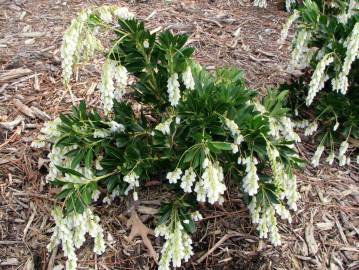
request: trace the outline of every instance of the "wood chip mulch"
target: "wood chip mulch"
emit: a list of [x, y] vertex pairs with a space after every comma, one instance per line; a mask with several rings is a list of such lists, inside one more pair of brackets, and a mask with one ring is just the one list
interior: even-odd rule
[[[46, 249], [51, 233], [52, 222], [50, 212], [56, 202], [53, 198], [54, 189], [45, 182], [47, 159], [46, 152], [30, 148], [30, 144], [45, 121], [70, 108], [73, 101], [62, 85], [59, 49], [64, 29], [79, 10], [91, 4], [100, 4], [106, 1], [90, 1], [0, 0], [0, 269], [50, 269], [64, 263], [63, 253], [60, 249], [49, 254]], [[195, 254], [182, 269], [359, 269], [359, 168], [357, 163], [344, 168], [322, 164], [316, 170], [308, 166], [297, 174], [301, 196], [298, 212], [293, 213], [293, 223], [282, 222], [279, 227], [284, 240], [282, 246], [275, 247], [257, 237], [255, 226], [251, 224], [248, 213], [236, 187], [230, 188], [224, 207], [203, 207], [201, 211], [205, 217], [193, 237]], [[135, 2], [115, 1], [105, 2], [127, 6], [143, 20], [150, 29], [168, 29], [190, 35], [189, 43], [196, 48], [196, 59], [210, 70], [216, 66], [235, 65], [244, 70], [247, 84], [261, 93], [268, 87], [288, 80], [291, 75], [287, 73], [288, 53], [288, 44], [279, 49], [277, 43], [281, 27], [288, 15], [283, 9], [283, 1], [270, 1], [267, 9], [254, 8], [250, 2], [230, 0], [194, 1], [152, 1]], [[157, 269], [139, 237], [130, 242], [128, 236], [130, 232], [126, 225], [129, 202], [119, 198], [110, 206], [98, 204], [96, 211], [102, 218], [103, 228], [113, 236], [104, 255], [94, 257], [91, 241], [87, 242], [78, 252], [80, 269]], [[76, 102], [84, 98], [90, 106], [98, 106], [97, 79], [100, 73], [99, 66], [85, 66], [78, 79], [72, 83]], [[145, 187], [142, 191], [138, 211], [143, 223], [153, 228], [153, 216], [161, 200], [167, 196], [156, 187]], [[304, 142], [299, 147], [300, 151], [308, 161], [315, 150], [312, 142]], [[161, 240], [152, 238], [153, 245], [159, 253], [161, 246]], [[239, 29], [240, 35], [236, 38], [233, 33]]]

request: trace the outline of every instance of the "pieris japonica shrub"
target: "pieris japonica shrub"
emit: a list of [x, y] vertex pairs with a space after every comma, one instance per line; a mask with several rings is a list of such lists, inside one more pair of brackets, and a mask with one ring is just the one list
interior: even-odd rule
[[[73, 108], [71, 113], [62, 114], [56, 119], [45, 124], [33, 146], [50, 146], [48, 182], [61, 188], [56, 198], [63, 202], [63, 207], [53, 209], [55, 224], [49, 250], [60, 244], [67, 259], [67, 269], [75, 269], [77, 265], [76, 249], [82, 246], [88, 233], [94, 240], [94, 252], [101, 255], [105, 249], [104, 231], [100, 223], [101, 218], [94, 213], [94, 201], [111, 204], [116, 197], [131, 195], [134, 201], [140, 198], [141, 186], [152, 179], [160, 179], [163, 190], [170, 194], [160, 209], [155, 228], [155, 235], [165, 237], [158, 269], [170, 269], [170, 264], [177, 268], [193, 254], [191, 235], [195, 229], [195, 222], [201, 219], [197, 204], [222, 204], [225, 200], [228, 181], [233, 180], [239, 184], [238, 192], [244, 192], [253, 221], [257, 226], [261, 238], [269, 238], [274, 245], [279, 245], [281, 241], [277, 225], [280, 218], [291, 221], [290, 209], [296, 210], [298, 197], [294, 168], [301, 164], [293, 143], [300, 140], [283, 105], [287, 92], [272, 91], [260, 101], [256, 99], [256, 94], [245, 86], [241, 72], [235, 68], [219, 68], [212, 75], [192, 59], [194, 49], [186, 45], [187, 35], [175, 35], [168, 31], [152, 33], [126, 9], [106, 6], [82, 11], [65, 33], [62, 48], [63, 72], [65, 85], [69, 86], [75, 65], [97, 52], [105, 57], [100, 86], [102, 110], [91, 109], [83, 102]], [[110, 49], [105, 50], [97, 36], [101, 29], [109, 31], [113, 34]], [[127, 86], [129, 76], [134, 83]], [[132, 109], [141, 106], [141, 111]]]
[[[317, 167], [326, 145], [328, 152], [326, 160], [331, 165], [336, 157], [341, 165], [349, 164], [353, 158], [359, 162], [358, 151], [354, 149], [359, 145], [354, 143], [352, 152], [347, 154], [350, 140], [354, 141], [359, 139], [359, 65], [358, 57], [359, 53], [359, 0], [336, 1], [306, 0], [303, 5], [290, 16], [282, 31], [281, 42], [285, 40], [291, 23], [296, 23], [296, 35], [293, 41], [292, 59], [291, 64], [293, 68], [308, 68], [312, 75], [310, 79], [303, 78], [299, 81], [308, 83], [303, 85], [298, 82], [291, 87], [293, 91], [293, 99], [297, 105], [297, 110], [302, 114], [310, 108], [310, 112], [314, 115], [314, 119], [309, 121], [305, 120], [298, 123], [298, 127], [305, 128], [305, 135], [318, 137], [319, 145], [312, 159], [312, 166]], [[340, 144], [339, 151], [335, 152], [335, 144]]]

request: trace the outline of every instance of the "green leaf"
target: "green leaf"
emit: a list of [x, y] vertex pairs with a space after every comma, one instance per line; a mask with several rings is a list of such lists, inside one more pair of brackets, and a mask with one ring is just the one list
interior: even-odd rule
[[225, 142], [209, 142], [208, 144], [212, 147], [219, 150], [223, 150], [230, 151], [232, 150], [231, 143]]
[[83, 149], [79, 149], [77, 153], [72, 160], [71, 164], [71, 168], [73, 169], [77, 167], [84, 158], [85, 154], [85, 151]]
[[73, 175], [83, 178], [85, 178], [85, 176], [78, 172], [72, 169], [59, 166], [55, 165], [57, 169], [61, 172], [66, 174]]
[[186, 223], [182, 221], [182, 224], [187, 233], [192, 234], [196, 231], [196, 225], [194, 221], [193, 222], [192, 218], [187, 219], [188, 221], [188, 223]]
[[85, 158], [85, 166], [88, 168], [90, 168], [92, 164], [94, 153], [93, 155], [93, 151], [91, 147], [87, 152]]
[[56, 195], [56, 199], [61, 200], [65, 199], [73, 190], [72, 188], [68, 188], [70, 189], [65, 189], [61, 191], [61, 192]]

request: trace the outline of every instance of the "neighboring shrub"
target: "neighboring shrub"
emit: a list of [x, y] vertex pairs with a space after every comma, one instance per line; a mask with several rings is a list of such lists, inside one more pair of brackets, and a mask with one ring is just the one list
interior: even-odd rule
[[[359, 140], [359, 63], [358, 59], [359, 41], [359, 2], [355, 0], [345, 1], [316, 1], [306, 0], [301, 8], [295, 11], [284, 26], [280, 42], [285, 40], [291, 23], [296, 22], [296, 36], [293, 41], [292, 61], [291, 63], [294, 68], [302, 68], [311, 67], [314, 71], [307, 87], [297, 83], [291, 87], [293, 99], [298, 106], [296, 110], [305, 115], [307, 109], [302, 105], [310, 106], [314, 118], [310, 124], [302, 121], [299, 126], [306, 127], [305, 134], [310, 136], [314, 134], [320, 142], [311, 162], [316, 168], [325, 148], [325, 145], [329, 146], [329, 154], [326, 161], [332, 164], [336, 155], [341, 165], [350, 164], [351, 157], [346, 155], [350, 140]], [[334, 146], [341, 141], [338, 156], [334, 153]], [[358, 145], [353, 145], [353, 155], [355, 155], [355, 149]], [[359, 163], [359, 155], [357, 159]]]
[[[95, 110], [88, 109], [83, 101], [69, 113], [62, 114], [56, 119], [45, 124], [38, 139], [32, 145], [40, 147], [50, 144], [48, 182], [61, 188], [61, 192], [56, 197], [64, 203], [63, 209], [56, 207], [53, 213], [56, 224], [49, 249], [61, 244], [67, 260], [67, 269], [75, 269], [77, 264], [76, 249], [83, 245], [87, 231], [94, 239], [94, 252], [101, 254], [106, 248], [99, 217], [95, 215], [89, 206], [105, 192], [102, 202], [111, 203], [116, 197], [131, 194], [136, 201], [142, 185], [152, 179], [159, 179], [163, 190], [172, 195], [163, 203], [157, 220], [156, 235], [165, 237], [158, 269], [169, 269], [171, 261], [174, 267], [180, 266], [182, 261], [187, 261], [193, 253], [191, 235], [195, 229], [195, 222], [201, 218], [198, 208], [198, 203], [223, 204], [227, 188], [226, 181], [232, 180], [239, 184], [249, 208], [253, 222], [257, 224], [261, 239], [269, 237], [274, 246], [281, 243], [277, 225], [277, 215], [284, 219], [291, 220], [288, 208], [295, 210], [299, 195], [296, 189], [296, 179], [293, 169], [301, 163], [292, 144], [300, 139], [292, 128], [292, 124], [283, 105], [287, 92], [272, 91], [259, 103], [255, 98], [255, 93], [245, 87], [241, 72], [234, 68], [220, 68], [213, 74], [209, 73], [192, 59], [194, 49], [186, 46], [187, 35], [174, 35], [170, 32], [152, 33], [126, 9], [105, 6], [83, 10], [64, 34], [62, 53], [65, 85], [69, 86], [72, 70], [85, 57], [93, 56], [96, 51], [104, 53], [106, 57], [103, 67], [100, 90], [104, 116]], [[110, 49], [106, 52], [95, 35], [99, 27], [110, 30], [115, 36]], [[134, 82], [127, 87], [128, 76], [132, 77]], [[140, 111], [133, 111], [134, 106], [141, 107]], [[115, 17], [116, 25], [110, 25]]]

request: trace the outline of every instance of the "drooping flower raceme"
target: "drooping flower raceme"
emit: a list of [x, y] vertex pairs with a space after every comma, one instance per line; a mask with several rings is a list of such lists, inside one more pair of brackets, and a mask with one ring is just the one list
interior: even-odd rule
[[[237, 124], [232, 120], [227, 118], [224, 119], [226, 127], [228, 128], [231, 133], [231, 137], [232, 136], [234, 140], [234, 144], [239, 145], [243, 142], [244, 139]], [[234, 150], [233, 152], [235, 152]]]
[[113, 8], [110, 6], [105, 5], [105, 6], [100, 7], [98, 10], [99, 16], [104, 22], [108, 24], [112, 23], [113, 20], [112, 11]]
[[127, 7], [115, 7], [113, 11], [113, 13], [116, 17], [126, 20], [135, 18], [134, 17], [134, 13], [130, 12]]
[[195, 83], [192, 74], [191, 67], [189, 66], [187, 66], [186, 70], [183, 72], [182, 76], [183, 82], [187, 89], [193, 90], [195, 86]]
[[177, 73], [173, 73], [168, 79], [167, 86], [167, 90], [169, 98], [169, 101], [172, 106], [177, 106], [181, 97], [180, 90], [180, 85], [178, 81], [178, 75]]
[[244, 162], [246, 165], [246, 175], [243, 179], [243, 185], [244, 191], [248, 193], [250, 196], [255, 195], [258, 191], [259, 186], [258, 184], [259, 178], [257, 174], [257, 170], [256, 166], [257, 160], [251, 156], [246, 158]]
[[[259, 238], [267, 238], [269, 233], [269, 235], [271, 242], [274, 246], [280, 245], [281, 243], [279, 232], [277, 226], [277, 219], [275, 215], [276, 211], [271, 205], [265, 209], [261, 209], [261, 207], [257, 206], [257, 202], [256, 197], [252, 197], [251, 201], [248, 207], [250, 211], [252, 220], [253, 223], [258, 224], [257, 229], [259, 232]], [[286, 210], [284, 206], [279, 205], [275, 205], [276, 209], [278, 209], [278, 214], [283, 218], [290, 219], [290, 215], [288, 210]]]
[[80, 13], [72, 22], [64, 34], [63, 41], [61, 47], [61, 53], [64, 85], [67, 85], [72, 75], [73, 66], [81, 60], [81, 52], [87, 58], [91, 57], [96, 50], [100, 50], [102, 47], [101, 43], [95, 36], [97, 28], [102, 26], [102, 24], [97, 25], [97, 27], [89, 27], [88, 22], [91, 15], [96, 14], [104, 23], [109, 24], [113, 22], [113, 16], [123, 19], [129, 19], [134, 17], [134, 14], [130, 12], [125, 7], [121, 8], [114, 6], [107, 5], [96, 9], [91, 9], [89, 8], [82, 11]]
[[291, 174], [287, 174], [286, 173], [287, 177], [283, 178], [283, 193], [282, 191], [281, 197], [282, 199], [286, 198], [287, 199], [287, 203], [290, 209], [294, 210], [295, 212], [297, 209], [297, 202], [300, 197], [300, 195], [298, 191], [297, 190], [297, 180], [295, 175]]
[[103, 66], [100, 89], [101, 93], [101, 97], [105, 114], [109, 114], [112, 110], [113, 106], [113, 99], [121, 100], [124, 93], [125, 88], [127, 84], [127, 72], [126, 68], [117, 64], [117, 62], [110, 59], [107, 59]]
[[324, 150], [324, 145], [319, 145], [316, 150], [312, 158], [311, 164], [312, 162], [313, 167], [317, 167], [319, 164], [320, 157], [321, 157]]
[[99, 223], [100, 220], [98, 216], [94, 215], [90, 209], [85, 209], [82, 214], [72, 213], [64, 217], [61, 208], [56, 207], [52, 213], [56, 225], [49, 244], [47, 248], [51, 251], [61, 243], [64, 254], [67, 258], [66, 265], [67, 270], [77, 270], [77, 257], [75, 251], [82, 246], [86, 239], [85, 237], [88, 232], [94, 240], [94, 253], [101, 255], [105, 250], [105, 244], [103, 230]]
[[115, 88], [114, 97], [115, 97], [117, 101], [121, 101], [123, 96], [125, 93], [125, 89], [127, 85], [128, 81], [128, 74], [127, 69], [123, 66], [119, 65], [117, 66], [116, 66], [114, 74], [115, 84]]
[[130, 172], [130, 173], [124, 176], [123, 181], [128, 183], [129, 185], [126, 190], [125, 193], [126, 196], [130, 190], [134, 190], [133, 197], [135, 201], [138, 199], [137, 191], [135, 190], [137, 186], [138, 188], [139, 186], [139, 176], [134, 172]]
[[295, 39], [294, 48], [292, 52], [291, 66], [296, 67], [300, 64], [301, 64], [301, 60], [303, 56], [303, 54], [307, 52], [308, 50], [308, 46], [307, 48], [308, 42], [311, 36], [311, 32], [308, 31], [304, 29], [303, 29], [298, 32], [296, 37]]
[[305, 137], [306, 136], [310, 136], [315, 132], [317, 131], [318, 127], [318, 123], [315, 121], [314, 121], [308, 125], [304, 132]]
[[284, 25], [281, 31], [280, 38], [277, 42], [279, 43], [277, 44], [283, 44], [286, 39], [287, 38], [289, 29], [294, 22], [299, 18], [299, 14], [300, 15], [298, 10], [294, 10], [293, 14], [290, 16]]
[[81, 48], [81, 41], [80, 37], [89, 17], [92, 13], [91, 9], [86, 9], [81, 11], [79, 15], [74, 19], [73, 19], [71, 24], [65, 32], [64, 37], [63, 35], [63, 40], [60, 51], [61, 51], [62, 64], [63, 74], [63, 79], [66, 86], [71, 79], [73, 65], [76, 64], [80, 57], [79, 51]]
[[171, 132], [170, 127], [171, 124], [173, 119], [172, 118], [171, 116], [170, 118], [165, 121], [165, 122], [158, 124], [155, 128], [155, 130], [159, 130], [161, 132], [165, 135], [170, 135]]
[[339, 91], [343, 94], [346, 94], [348, 87], [348, 77], [351, 66], [354, 61], [358, 58], [359, 54], [359, 22], [357, 22], [354, 27], [348, 39], [345, 43], [347, 49], [346, 52], [346, 56], [343, 63], [342, 70], [339, 75], [338, 78], [334, 79], [333, 85], [334, 89], [335, 90]]
[[224, 176], [222, 167], [220, 166], [218, 162], [213, 163], [209, 161], [207, 166], [204, 171], [201, 177], [203, 186], [204, 189], [209, 203], [213, 204], [216, 202], [221, 202], [224, 193], [226, 189], [226, 187], [224, 183]]
[[309, 86], [308, 95], [306, 99], [306, 105], [308, 106], [312, 103], [314, 98], [318, 92], [322, 89], [323, 89], [325, 81], [329, 78], [325, 73], [325, 71], [326, 67], [330, 65], [334, 60], [334, 59], [330, 54], [326, 54], [322, 59], [317, 65], [315, 70], [312, 76]]
[[196, 179], [196, 174], [191, 166], [189, 169], [187, 169], [181, 179], [181, 183], [180, 185], [183, 190], [183, 191], [188, 193], [192, 192], [192, 187]]
[[346, 140], [342, 142], [340, 146], [338, 155], [339, 165], [342, 166], [346, 165], [347, 161], [347, 159], [346, 155], [345, 155], [349, 146], [348, 141]]
[[182, 172], [183, 171], [179, 168], [176, 169], [172, 172], [168, 172], [166, 177], [169, 181], [169, 183], [173, 184], [177, 183], [177, 181], [181, 178]]
[[113, 77], [114, 75], [114, 71], [116, 67], [116, 62], [111, 60], [106, 60], [105, 64], [104, 62], [101, 78], [101, 83], [100, 88], [101, 94], [101, 98], [105, 114], [109, 114], [112, 110], [113, 106], [114, 92], [115, 89]]
[[327, 161], [329, 165], [332, 165], [334, 161], [335, 157], [334, 151], [331, 151], [331, 152], [328, 156], [326, 160], [326, 163]]
[[173, 226], [162, 224], [156, 227], [155, 232], [156, 237], [163, 236], [166, 240], [166, 241], [162, 248], [161, 253], [161, 258], [159, 262], [158, 270], [170, 270], [170, 265], [172, 261], [173, 267], [181, 267], [181, 261], [187, 262], [189, 258], [193, 255], [192, 245], [192, 241], [190, 237], [184, 229], [180, 221], [176, 220]]

